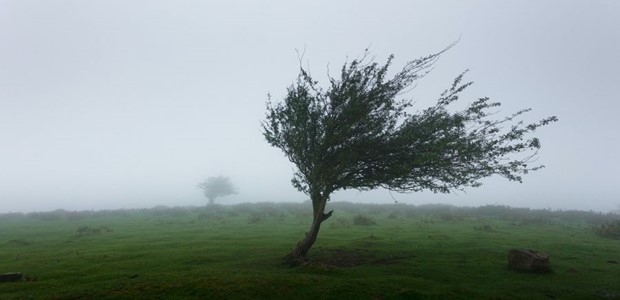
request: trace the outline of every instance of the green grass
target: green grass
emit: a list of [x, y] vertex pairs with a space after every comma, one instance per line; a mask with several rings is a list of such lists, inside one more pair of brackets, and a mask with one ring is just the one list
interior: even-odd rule
[[[491, 206], [476, 208], [459, 208], [446, 206], [364, 205], [334, 202], [334, 216], [324, 223], [317, 242], [311, 252], [311, 263], [294, 268], [281, 265], [281, 259], [303, 235], [310, 223], [310, 204], [250, 204], [201, 208], [156, 208], [152, 209], [91, 212], [58, 211], [46, 213], [0, 215], [0, 272], [22, 272], [27, 276], [24, 281], [0, 283], [0, 299], [612, 299], [620, 296], [620, 240], [597, 235], [594, 228], [615, 220], [618, 216], [579, 212], [559, 212]], [[550, 254], [553, 274], [533, 274], [513, 272], [507, 268], [507, 252], [513, 247], [537, 249]], [[354, 218], [361, 216], [375, 220], [375, 225], [355, 225]]]

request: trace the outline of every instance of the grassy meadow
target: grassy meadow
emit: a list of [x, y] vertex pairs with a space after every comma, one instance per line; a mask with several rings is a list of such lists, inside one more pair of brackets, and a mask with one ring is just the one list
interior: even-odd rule
[[[285, 204], [259, 203], [223, 206], [175, 208], [159, 207], [149, 209], [83, 212], [56, 211], [40, 213], [0, 215], [0, 273], [24, 272], [24, 279], [17, 282], [0, 282], [0, 299], [620, 299], [620, 263], [619, 216], [586, 212], [519, 209], [500, 206], [466, 208], [438, 205], [368, 205], [345, 203], [329, 203], [335, 214], [324, 223], [308, 263], [292, 268], [282, 264], [281, 259], [303, 235], [311, 221], [310, 203]], [[535, 274], [510, 271], [507, 265], [507, 253], [510, 248], [531, 248], [549, 253], [553, 272], [549, 274]]]

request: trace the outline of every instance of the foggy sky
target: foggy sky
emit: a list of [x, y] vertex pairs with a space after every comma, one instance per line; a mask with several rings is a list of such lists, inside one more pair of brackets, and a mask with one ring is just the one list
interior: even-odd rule
[[[218, 1], [44, 1], [0, 0], [0, 211], [43, 211], [61, 208], [70, 210], [199, 205], [207, 203], [196, 184], [210, 176], [229, 176], [240, 192], [216, 202], [303, 201], [308, 197], [290, 187], [294, 167], [281, 152], [265, 143], [260, 128], [268, 92], [279, 101], [298, 74], [299, 62], [295, 49], [306, 50], [302, 61], [320, 82], [327, 83], [327, 69], [337, 70], [345, 60], [360, 56], [368, 46], [379, 63], [394, 53], [394, 71], [410, 60], [436, 52], [460, 38], [460, 42], [440, 58], [433, 72], [404, 97], [415, 99], [414, 111], [430, 106], [459, 73], [470, 68], [466, 78], [476, 83], [461, 96], [460, 106], [486, 96], [503, 104], [499, 115], [507, 115], [522, 108], [534, 108], [525, 120], [531, 122], [555, 114], [561, 121], [536, 132], [543, 143], [538, 162], [547, 167], [524, 177], [522, 185], [497, 178], [485, 180], [482, 187], [451, 195], [426, 193], [392, 194], [400, 202], [418, 204], [441, 202], [456, 205], [499, 204], [522, 207], [608, 211], [619, 207], [616, 186], [620, 150], [618, 84], [620, 65], [620, 1]], [[337, 192], [331, 201], [394, 202], [387, 191]]]

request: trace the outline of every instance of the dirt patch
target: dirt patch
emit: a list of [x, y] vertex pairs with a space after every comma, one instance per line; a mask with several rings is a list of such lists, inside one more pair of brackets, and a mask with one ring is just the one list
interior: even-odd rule
[[376, 265], [385, 265], [396, 264], [402, 262], [400, 261], [404, 259], [407, 257], [401, 256], [388, 256], [390, 257], [379, 258], [375, 259], [372, 263]]
[[365, 264], [380, 265], [387, 265], [400, 263], [404, 259], [408, 257], [404, 256], [399, 256], [393, 255], [385, 256], [381, 256], [375, 252], [365, 249], [326, 248], [318, 248], [310, 259], [308, 263], [313, 264], [321, 264], [333, 267], [353, 267]]

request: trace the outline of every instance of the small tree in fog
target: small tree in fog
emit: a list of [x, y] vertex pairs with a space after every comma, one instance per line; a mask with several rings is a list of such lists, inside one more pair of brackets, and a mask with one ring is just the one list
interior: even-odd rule
[[470, 186], [477, 187], [481, 185], [480, 179], [496, 174], [513, 181], [521, 182], [521, 175], [540, 169], [542, 165], [529, 165], [540, 147], [539, 139], [528, 135], [540, 127], [556, 121], [556, 117], [550, 117], [527, 125], [518, 119], [530, 109], [521, 110], [504, 118], [492, 119], [500, 104], [483, 97], [471, 103], [464, 110], [453, 112], [448, 110], [448, 106], [458, 100], [460, 93], [472, 83], [463, 83], [464, 73], [455, 78], [450, 88], [443, 92], [434, 106], [411, 114], [408, 109], [414, 103], [410, 100], [398, 100], [399, 96], [408, 91], [416, 81], [426, 75], [437, 59], [445, 51], [408, 62], [403, 69], [388, 77], [388, 67], [392, 64], [393, 55], [382, 66], [368, 58], [368, 54], [343, 65], [339, 78], [330, 78], [326, 89], [320, 87], [307, 70], [302, 67], [296, 82], [289, 87], [283, 101], [278, 103], [268, 102], [266, 119], [262, 124], [264, 136], [268, 143], [282, 150], [287, 158], [296, 165], [296, 171], [292, 180], [294, 187], [310, 196], [313, 208], [313, 220], [307, 234], [286, 257], [287, 262], [294, 264], [303, 261], [316, 240], [321, 224], [331, 216], [333, 211], [325, 213], [326, 204], [333, 192], [345, 189], [372, 190], [380, 187], [401, 192], [429, 190], [444, 193]]
[[238, 194], [235, 188], [232, 184], [228, 177], [220, 176], [216, 177], [210, 177], [203, 182], [197, 186], [203, 190], [205, 196], [209, 199], [209, 205], [212, 205], [217, 197], [221, 197], [233, 194]]

